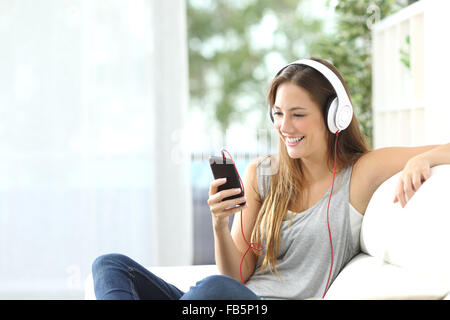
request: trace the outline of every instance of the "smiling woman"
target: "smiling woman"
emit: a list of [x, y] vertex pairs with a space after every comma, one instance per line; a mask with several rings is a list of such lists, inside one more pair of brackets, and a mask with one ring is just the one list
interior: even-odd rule
[[[305, 136], [304, 142], [316, 147], [323, 147], [321, 152], [328, 160], [328, 164], [330, 169], [333, 161], [333, 154], [326, 151], [334, 149], [334, 135], [327, 131], [328, 105], [337, 95], [331, 84], [317, 71], [310, 67], [295, 64], [289, 66], [277, 77], [273, 81], [268, 94], [270, 109], [270, 116], [274, 124], [275, 129], [280, 133], [280, 143], [284, 143], [284, 137], [298, 137]], [[337, 149], [338, 160], [348, 163], [353, 161], [362, 154], [368, 151], [368, 146], [364, 136], [359, 129], [358, 121], [353, 114], [349, 127], [340, 133]], [[329, 62], [319, 59], [311, 59], [320, 62], [334, 72], [343, 85], [350, 100], [350, 95], [344, 80], [337, 70]], [[292, 158], [296, 158], [295, 153], [298, 149], [287, 149], [288, 153], [292, 153]]]
[[[280, 142], [278, 155], [270, 155], [261, 161], [255, 163], [260, 193], [259, 208], [252, 210], [250, 201], [249, 208], [239, 218], [246, 220], [247, 231], [252, 230], [251, 242], [263, 243], [266, 249], [263, 253], [254, 252], [253, 260], [248, 262], [249, 268], [247, 286], [260, 296], [293, 298], [318, 296], [322, 288], [324, 296], [331, 276], [331, 282], [343, 267], [359, 250], [359, 237], [353, 236], [361, 223], [364, 212], [373, 193], [381, 183], [403, 168], [402, 174], [394, 201], [400, 201], [404, 207], [405, 196], [411, 196], [429, 176], [429, 170], [432, 165], [450, 163], [450, 145], [394, 148], [386, 148], [369, 151], [354, 114], [348, 127], [334, 135], [330, 127], [329, 117], [332, 104], [338, 93], [338, 100], [343, 99], [336, 89], [316, 70], [299, 62], [294, 62], [283, 69], [273, 80], [269, 90], [268, 98], [272, 120], [279, 135]], [[266, 177], [260, 174], [260, 163], [266, 161], [278, 163], [277, 169]], [[334, 72], [339, 78], [350, 101], [350, 95], [344, 81], [334, 66], [323, 60], [311, 58]], [[328, 222], [330, 208], [332, 229], [329, 223], [330, 249], [322, 246], [326, 242], [324, 220]], [[338, 177], [337, 189], [333, 195], [334, 175], [331, 165], [334, 153]], [[327, 250], [331, 250], [331, 265], [327, 279], [326, 256]], [[241, 240], [233, 233], [236, 246], [242, 250]], [[236, 231], [240, 219], [235, 219]], [[328, 207], [323, 204], [329, 196]], [[272, 269], [281, 281], [276, 279]], [[291, 286], [285, 285], [296, 282]]]
[[[280, 242], [280, 232], [287, 208], [299, 213], [306, 210], [319, 200], [330, 184], [330, 173], [332, 169], [335, 136], [327, 129], [328, 108], [329, 104], [336, 96], [336, 92], [330, 82], [316, 70], [308, 66], [297, 64], [293, 64], [286, 67], [272, 82], [268, 94], [271, 116], [275, 128], [279, 133], [280, 138], [279, 161], [279, 170], [273, 177], [269, 194], [260, 211], [267, 214], [258, 216], [252, 236], [252, 241], [261, 241], [264, 234], [258, 230], [265, 230], [275, 236], [267, 237], [267, 250], [261, 266], [262, 271], [268, 264], [276, 271], [276, 259]], [[356, 160], [368, 151], [368, 147], [363, 135], [360, 131], [356, 117], [352, 114], [352, 120], [349, 126], [340, 134], [337, 144], [337, 166], [340, 171], [356, 162]], [[327, 66], [339, 79], [350, 97], [348, 90], [342, 77], [332, 65], [322, 59], [311, 59]], [[270, 212], [270, 218], [266, 217]]]
[[[304, 62], [295, 62], [284, 68], [272, 81], [268, 96], [274, 128], [278, 131], [280, 141], [278, 155], [267, 155], [252, 160], [245, 171], [242, 187], [247, 205], [245, 208], [229, 208], [241, 202], [241, 198], [224, 200], [237, 193], [234, 189], [218, 190], [226, 182], [218, 178], [210, 183], [208, 203], [211, 213], [217, 269], [222, 274], [206, 277], [184, 292], [150, 272], [128, 257], [114, 254], [100, 256], [93, 264], [94, 285], [97, 298], [108, 299], [253, 299], [298, 299], [324, 297], [328, 288], [343, 268], [360, 250], [359, 231], [368, 200], [383, 179], [401, 169], [406, 163], [405, 172], [416, 173], [427, 168], [426, 164], [450, 162], [449, 146], [376, 150], [369, 151], [354, 114], [347, 119], [344, 112], [343, 124], [335, 120], [336, 132], [330, 125], [329, 119], [339, 119], [351, 100], [343, 79], [332, 65], [324, 60], [314, 58]], [[314, 67], [316, 63], [332, 73], [343, 88], [336, 90], [336, 84]], [[236, 213], [230, 232], [228, 227], [229, 217]], [[251, 246], [246, 239], [261, 246]], [[417, 160], [420, 153], [424, 156]]]

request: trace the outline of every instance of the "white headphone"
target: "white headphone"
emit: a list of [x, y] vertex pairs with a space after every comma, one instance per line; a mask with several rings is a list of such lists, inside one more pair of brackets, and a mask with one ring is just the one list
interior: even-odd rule
[[[322, 63], [309, 59], [301, 59], [288, 64], [279, 71], [276, 75], [277, 76], [287, 67], [291, 65], [306, 65], [320, 72], [330, 83], [334, 89], [337, 96], [328, 104], [327, 121], [329, 130], [334, 134], [338, 131], [340, 132], [348, 127], [351, 122], [353, 115], [353, 107], [342, 83], [335, 73]], [[272, 112], [269, 113], [273, 122]]]

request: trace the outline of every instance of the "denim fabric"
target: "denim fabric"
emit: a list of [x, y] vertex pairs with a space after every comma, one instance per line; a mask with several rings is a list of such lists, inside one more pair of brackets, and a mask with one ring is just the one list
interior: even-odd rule
[[215, 275], [207, 277], [198, 282], [185, 293], [157, 276], [127, 256], [120, 254], [107, 254], [99, 257], [95, 260], [92, 266], [92, 271], [96, 298], [100, 300], [134, 300], [138, 299], [149, 300], [256, 300], [260, 298], [244, 285], [238, 281], [230, 277], [221, 275]]

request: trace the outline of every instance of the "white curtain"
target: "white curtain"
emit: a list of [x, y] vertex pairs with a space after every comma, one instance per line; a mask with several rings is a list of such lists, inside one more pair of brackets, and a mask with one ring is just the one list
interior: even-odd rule
[[184, 1], [122, 0], [0, 0], [0, 293], [0, 298], [83, 298], [83, 281], [90, 271], [92, 262], [98, 255], [113, 252], [126, 254], [144, 265], [190, 264], [192, 259], [192, 222], [188, 155], [175, 138], [182, 131], [187, 112], [188, 90], [185, 6]]

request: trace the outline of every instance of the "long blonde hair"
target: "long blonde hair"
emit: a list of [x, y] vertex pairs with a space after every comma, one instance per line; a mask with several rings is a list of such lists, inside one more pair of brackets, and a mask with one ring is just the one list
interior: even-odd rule
[[[265, 243], [265, 253], [261, 268], [262, 273], [266, 267], [278, 274], [276, 267], [276, 261], [280, 246], [280, 235], [282, 223], [290, 207], [298, 203], [305, 203], [307, 195], [304, 191], [304, 175], [301, 159], [292, 159], [289, 155], [285, 145], [280, 136], [277, 168], [276, 172], [272, 175], [271, 184], [269, 191], [258, 214], [251, 237], [251, 242]], [[279, 75], [272, 80], [268, 93], [268, 102], [272, 109], [274, 104], [277, 90], [282, 83], [291, 82], [303, 88], [309, 92], [311, 99], [321, 107], [321, 111], [326, 128], [326, 118], [328, 101], [336, 95], [335, 90], [324, 76], [313, 68], [303, 65], [290, 65]], [[356, 118], [354, 114], [352, 120], [348, 128], [339, 133], [339, 137], [337, 145], [337, 168], [344, 168], [352, 164], [361, 156], [369, 150], [365, 137], [361, 132]], [[334, 161], [334, 135], [328, 131], [328, 151], [327, 164], [332, 173]], [[337, 75], [343, 84], [350, 99], [350, 93], [342, 77], [333, 65], [324, 60], [316, 58], [309, 58], [327, 66]], [[261, 254], [254, 250], [257, 255]]]

